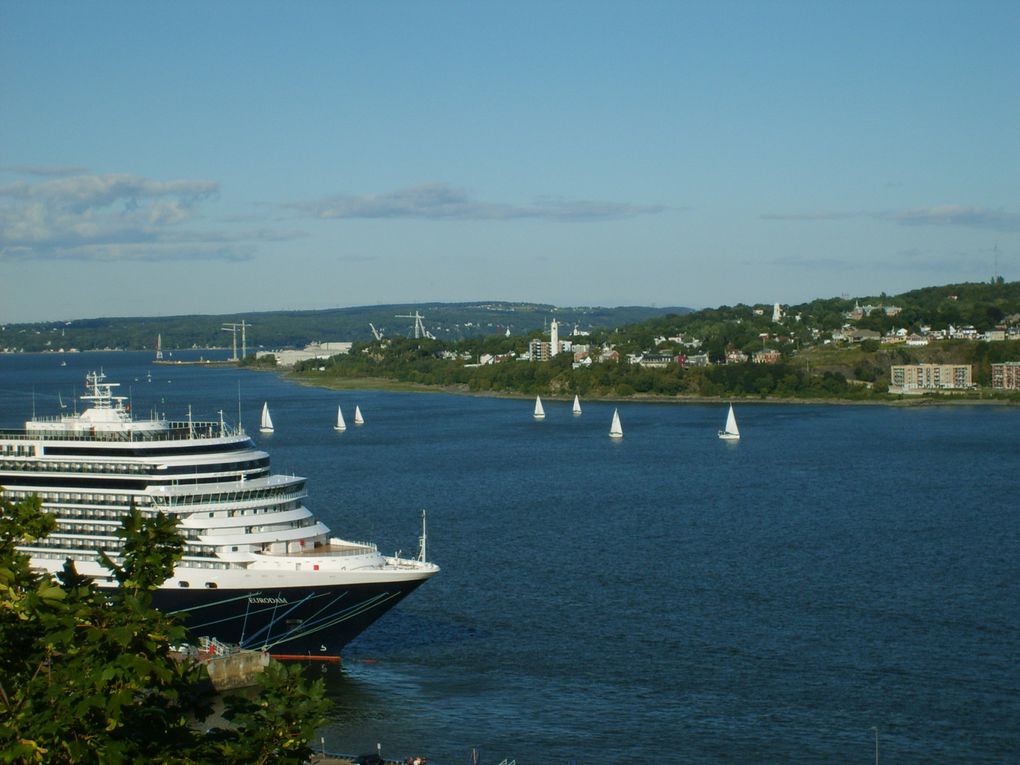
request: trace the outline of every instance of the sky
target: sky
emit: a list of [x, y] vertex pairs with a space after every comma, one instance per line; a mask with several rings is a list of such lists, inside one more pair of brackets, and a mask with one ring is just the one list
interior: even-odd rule
[[48, 2], [0, 0], [0, 324], [116, 316], [216, 314], [440, 301], [511, 300], [568, 306], [669, 305], [695, 308], [890, 294], [931, 285], [1020, 278], [1020, 7], [1016, 0], [800, 2], [570, 1], [458, 2], [314, 1]]

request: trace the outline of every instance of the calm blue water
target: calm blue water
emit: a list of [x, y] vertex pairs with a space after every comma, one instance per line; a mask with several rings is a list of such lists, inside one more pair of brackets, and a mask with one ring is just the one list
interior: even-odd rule
[[[332, 392], [291, 385], [270, 374], [189, 367], [151, 367], [148, 353], [65, 356], [0, 356], [0, 425], [16, 426], [35, 409], [54, 414], [88, 370], [100, 366], [131, 389], [135, 411], [165, 410], [170, 416], [236, 417], [239, 394], [245, 426], [272, 452], [275, 470], [309, 476], [310, 505], [340, 536], [377, 541], [384, 551], [415, 551], [421, 509], [429, 512], [430, 555], [444, 570], [349, 647], [342, 667], [320, 668], [337, 706], [323, 734], [331, 751], [374, 751], [377, 741], [387, 757], [427, 754], [434, 762], [461, 765], [477, 747], [483, 764], [513, 758], [523, 765], [652, 761], [679, 763], [866, 763], [874, 761], [874, 727], [878, 727], [882, 762], [1008, 763], [1020, 757], [1020, 409], [999, 407], [887, 407], [736, 405], [743, 439], [733, 446], [714, 437], [725, 416], [725, 406], [623, 404], [623, 443], [607, 438], [613, 405], [587, 402], [582, 417], [571, 417], [568, 402], [546, 402], [546, 421], [531, 419], [532, 401], [373, 392]], [[277, 430], [270, 438], [256, 435], [261, 401], [269, 400]], [[342, 404], [350, 427], [343, 435], [331, 430], [337, 404]], [[365, 426], [350, 428], [355, 403], [365, 412]]]

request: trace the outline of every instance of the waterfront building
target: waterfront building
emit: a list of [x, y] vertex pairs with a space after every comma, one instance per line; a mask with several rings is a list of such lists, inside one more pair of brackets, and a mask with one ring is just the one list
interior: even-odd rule
[[923, 363], [912, 365], [892, 365], [890, 372], [890, 391], [905, 393], [933, 390], [956, 390], [973, 388], [972, 365], [937, 364]]
[[995, 364], [991, 364], [992, 380], [992, 387], [996, 389], [1015, 390], [1020, 390], [1020, 362], [1014, 361]]
[[275, 356], [278, 367], [292, 367], [301, 362], [316, 359], [324, 360], [336, 355], [349, 353], [352, 347], [352, 342], [333, 341], [333, 342], [310, 343], [302, 350], [290, 349], [285, 349], [269, 351], [256, 351], [256, 359], [260, 359], [266, 356]]

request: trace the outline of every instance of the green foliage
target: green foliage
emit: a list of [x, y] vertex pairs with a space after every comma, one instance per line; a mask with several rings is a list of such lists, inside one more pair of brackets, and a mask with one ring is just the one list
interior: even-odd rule
[[213, 730], [210, 734], [223, 763], [279, 765], [305, 765], [314, 752], [309, 745], [316, 729], [325, 723], [324, 683], [320, 678], [306, 688], [300, 667], [272, 663], [260, 677], [257, 692], [254, 696], [228, 696], [223, 716], [232, 726]]
[[[151, 608], [150, 593], [181, 553], [174, 525], [165, 515], [147, 520], [134, 509], [124, 525], [125, 553], [122, 564], [111, 567], [123, 587], [103, 591], [67, 561], [61, 574], [54, 577], [33, 572], [15, 545], [44, 536], [54, 528], [53, 519], [41, 511], [38, 499], [13, 502], [0, 498], [0, 762], [37, 763], [102, 763], [299, 762], [298, 756], [307, 757], [307, 743], [324, 710], [321, 686], [308, 691], [293, 673], [270, 672], [264, 684], [267, 702], [258, 715], [237, 713], [233, 736], [202, 734], [194, 724], [210, 714], [210, 692], [203, 667], [173, 659], [171, 646], [188, 641], [187, 631], [172, 617]], [[248, 739], [242, 757], [233, 758], [232, 738]]]
[[176, 529], [176, 520], [160, 512], [145, 520], [132, 502], [130, 513], [122, 518], [122, 526], [117, 532], [117, 536], [125, 540], [120, 552], [124, 561], [123, 565], [118, 565], [105, 552], [101, 552], [101, 560], [104, 566], [112, 572], [120, 585], [133, 591], [153, 591], [172, 575], [174, 567], [183, 554], [183, 541]]

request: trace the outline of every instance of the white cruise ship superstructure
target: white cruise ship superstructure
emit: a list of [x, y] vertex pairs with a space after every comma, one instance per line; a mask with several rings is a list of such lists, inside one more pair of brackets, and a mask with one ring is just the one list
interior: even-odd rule
[[162, 511], [176, 518], [184, 543], [184, 556], [172, 575], [153, 595], [157, 608], [181, 614], [194, 635], [281, 653], [332, 655], [415, 588], [439, 570], [425, 559], [423, 528], [421, 553], [417, 559], [383, 556], [374, 545], [338, 540], [305, 506], [305, 478], [272, 474], [269, 455], [257, 447], [242, 429], [220, 422], [133, 418], [125, 397], [114, 394], [116, 386], [100, 372], [87, 375], [83, 413], [29, 420], [22, 431], [0, 430], [0, 484], [7, 500], [39, 495], [45, 511], [56, 517], [57, 529], [48, 537], [23, 548], [35, 567], [57, 573], [69, 557], [81, 573], [94, 577], [100, 586], [117, 587], [109, 571], [98, 563], [101, 550], [116, 560], [121, 543], [116, 533], [133, 503], [144, 515]]

